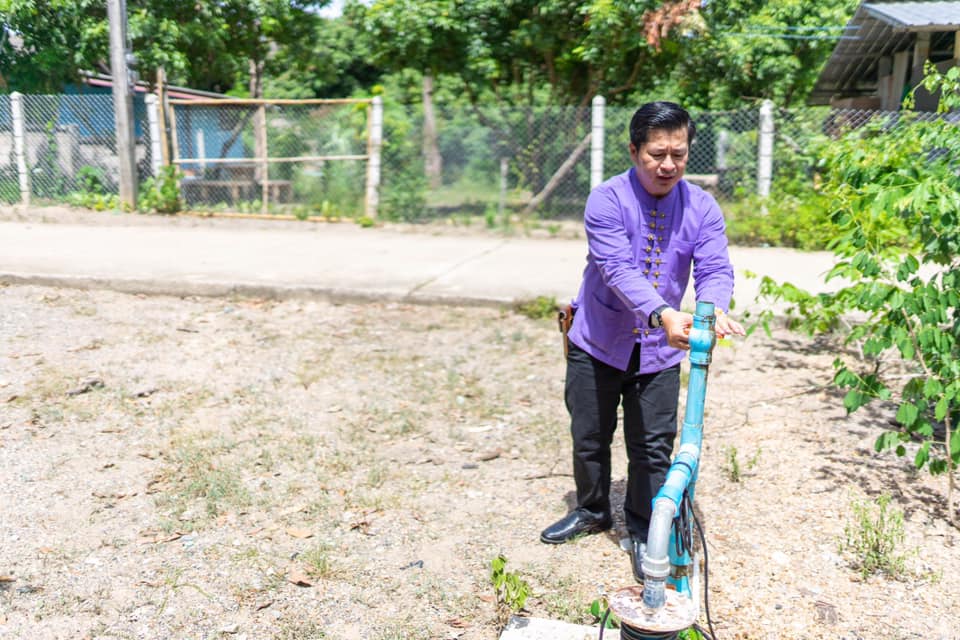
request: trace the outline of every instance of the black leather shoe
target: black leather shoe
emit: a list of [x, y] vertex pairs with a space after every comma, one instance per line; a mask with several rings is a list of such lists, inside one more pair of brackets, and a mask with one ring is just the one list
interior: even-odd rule
[[629, 553], [631, 560], [633, 575], [636, 581], [640, 584], [644, 584], [644, 575], [642, 569], [642, 563], [646, 548], [646, 544], [636, 537], [631, 537], [631, 547]]
[[588, 514], [579, 510], [574, 510], [560, 520], [548, 527], [541, 533], [540, 540], [548, 544], [558, 544], [565, 543], [580, 536], [601, 532], [610, 529], [612, 525], [612, 519], [609, 514], [599, 517]]

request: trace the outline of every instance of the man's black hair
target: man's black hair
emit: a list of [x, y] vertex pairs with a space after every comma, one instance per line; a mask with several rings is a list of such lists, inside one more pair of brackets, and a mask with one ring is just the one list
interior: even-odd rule
[[688, 144], [692, 144], [696, 131], [696, 127], [688, 112], [676, 103], [665, 101], [657, 101], [644, 104], [633, 115], [630, 125], [630, 141], [638, 149], [647, 141], [649, 133], [653, 130], [675, 131], [686, 127], [688, 135]]

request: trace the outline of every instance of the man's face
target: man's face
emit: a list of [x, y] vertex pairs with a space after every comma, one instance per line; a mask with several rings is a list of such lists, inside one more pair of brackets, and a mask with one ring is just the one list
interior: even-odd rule
[[647, 141], [638, 149], [631, 143], [629, 147], [631, 158], [635, 165], [638, 178], [641, 184], [648, 193], [656, 197], [666, 196], [683, 176], [688, 157], [688, 132], [686, 128], [674, 130], [655, 129], [649, 132]]

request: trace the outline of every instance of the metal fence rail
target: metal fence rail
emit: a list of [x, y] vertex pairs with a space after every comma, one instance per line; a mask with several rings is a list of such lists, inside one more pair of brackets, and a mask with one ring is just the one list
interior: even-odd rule
[[370, 144], [369, 109], [372, 100], [171, 100], [169, 114], [173, 162], [180, 170], [182, 194], [187, 207], [194, 208], [288, 213], [292, 210], [301, 215], [315, 213], [354, 216], [364, 213]]

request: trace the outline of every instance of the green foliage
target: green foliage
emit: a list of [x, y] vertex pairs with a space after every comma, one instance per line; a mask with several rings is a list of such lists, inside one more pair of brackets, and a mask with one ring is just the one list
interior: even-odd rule
[[[953, 469], [960, 461], [960, 440], [954, 419], [960, 406], [960, 265], [955, 258], [960, 252], [960, 181], [955, 160], [960, 156], [960, 137], [953, 122], [915, 119], [903, 113], [900, 123], [876, 122], [845, 135], [823, 150], [823, 192], [830, 198], [831, 219], [839, 233], [830, 246], [839, 260], [826, 278], [840, 280], [844, 285], [835, 293], [812, 295], [786, 283], [762, 282], [762, 292], [773, 299], [790, 303], [794, 326], [813, 332], [827, 331], [843, 322], [851, 324], [845, 341], [858, 346], [864, 359], [851, 362], [841, 357], [835, 361], [834, 383], [847, 391], [843, 404], [849, 413], [877, 398], [896, 401], [899, 429], [881, 435], [875, 444], [878, 450], [894, 448], [898, 455], [907, 455], [906, 442], [916, 438], [922, 443], [914, 456], [915, 467], [948, 474], [948, 501], [952, 506]], [[942, 90], [941, 109], [960, 107], [960, 70], [955, 68], [943, 77], [929, 66], [924, 87]], [[945, 427], [944, 448], [934, 447], [937, 422]], [[890, 363], [899, 361], [908, 369], [906, 375], [890, 375]]]
[[852, 556], [854, 566], [859, 569], [862, 576], [866, 577], [874, 573], [882, 572], [893, 578], [901, 577], [904, 573], [906, 556], [898, 549], [905, 539], [903, 514], [900, 510], [890, 506], [891, 499], [889, 495], [881, 495], [874, 503], [857, 501], [852, 502], [853, 520], [844, 527], [844, 539], [840, 545], [840, 550]]
[[59, 145], [56, 133], [56, 116], [44, 116], [37, 114], [44, 122], [45, 139], [39, 150], [36, 162], [31, 169], [31, 181], [34, 194], [41, 197], [54, 199], [62, 197], [67, 193], [69, 180], [63, 171], [59, 163], [58, 152]]
[[551, 296], [538, 296], [531, 300], [521, 301], [515, 305], [515, 311], [520, 314], [528, 317], [532, 319], [554, 319], [558, 313], [559, 306], [555, 298]]
[[692, 627], [687, 629], [680, 631], [677, 637], [680, 640], [703, 640], [704, 636], [698, 629]]
[[[735, 446], [731, 445], [724, 448], [724, 454], [725, 464], [723, 468], [724, 473], [731, 482], [737, 483], [741, 482], [743, 470], [740, 463], [738, 450]], [[758, 462], [763, 448], [758, 448], [754, 455], [750, 457], [745, 466], [746, 470], [750, 470], [754, 468]]]
[[140, 188], [138, 196], [138, 207], [139, 211], [167, 214], [178, 213], [183, 207], [179, 183], [180, 175], [175, 166], [169, 165], [162, 167], [159, 177], [147, 179]]
[[404, 221], [421, 221], [426, 215], [426, 200], [427, 180], [424, 173], [419, 139], [413, 123], [403, 106], [386, 100], [384, 110], [384, 139], [383, 156], [388, 159], [392, 170], [385, 174], [381, 190], [380, 214], [385, 220]]
[[[283, 70], [296, 63], [307, 69], [316, 27], [321, 20], [312, 9], [325, 3], [318, 0], [202, 0], [189, 3], [189, 10], [178, 0], [127, 0], [128, 34], [137, 57], [137, 70], [141, 77], [153, 79], [159, 66], [164, 68], [171, 82], [207, 90], [228, 91], [250, 71], [251, 63], [269, 73], [276, 64]], [[13, 89], [25, 92], [59, 92], [65, 83], [77, 80], [81, 70], [95, 69], [109, 57], [109, 27], [105, 3], [99, 0], [7, 0], [2, 11], [4, 25], [23, 39], [23, 47], [13, 47], [10, 38], [0, 38], [0, 74]], [[268, 55], [281, 47], [285, 56]]]
[[71, 205], [99, 211], [120, 209], [119, 196], [110, 192], [111, 190], [103, 168], [86, 165], [78, 170], [74, 180], [76, 187], [75, 191], [67, 194], [66, 201]]
[[662, 53], [664, 73], [660, 75], [659, 89], [673, 91], [681, 102], [705, 108], [723, 109], [740, 107], [745, 99], [771, 99], [781, 107], [803, 103], [843, 30], [858, 4], [857, 0], [826, 2], [819, 0], [781, 0], [777, 2], [758, 2], [754, 0], [728, 0], [708, 3], [701, 11], [701, 23], [674, 34]]
[[837, 233], [837, 228], [829, 215], [829, 197], [810, 189], [798, 196], [775, 188], [778, 197], [764, 200], [755, 195], [724, 205], [728, 237], [731, 243], [746, 246], [772, 246], [791, 247], [806, 250], [821, 250], [827, 248]]
[[[4, 32], [0, 39], [0, 77], [3, 81], [3, 90], [15, 90], [27, 93], [54, 93], [60, 91], [65, 83], [75, 80], [79, 75], [79, 70], [96, 68], [99, 61], [108, 59], [108, 27], [105, 3], [99, 0], [8, 0], [0, 4]], [[20, 47], [15, 46], [8, 33], [17, 33], [22, 43]]]
[[498, 620], [502, 626], [507, 622], [511, 614], [521, 611], [524, 607], [527, 599], [531, 593], [529, 584], [515, 573], [506, 571], [507, 558], [500, 553], [491, 563], [491, 580], [496, 600]]
[[5, 203], [15, 203], [20, 201], [21, 197], [19, 185], [19, 179], [16, 173], [15, 165], [11, 167], [0, 169], [0, 202]]
[[590, 603], [589, 612], [593, 619], [593, 624], [603, 622], [605, 628], [609, 629], [614, 628], [618, 628], [620, 623], [618, 618], [610, 609], [608, 600], [605, 596], [595, 600]]
[[375, 61], [391, 70], [410, 69], [457, 76], [471, 101], [483, 97], [508, 103], [530, 103], [533, 89], [546, 86], [555, 103], [576, 104], [597, 93], [624, 96], [628, 88], [647, 77], [639, 71], [651, 58], [652, 52], [643, 39], [637, 37], [637, 25], [642, 24], [644, 12], [658, 4], [649, 0], [641, 2], [610, 1], [598, 2], [538, 1], [526, 0], [510, 3], [491, 0], [456, 2], [449, 0], [379, 0], [355, 11], [367, 34]]

